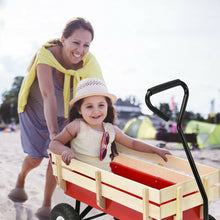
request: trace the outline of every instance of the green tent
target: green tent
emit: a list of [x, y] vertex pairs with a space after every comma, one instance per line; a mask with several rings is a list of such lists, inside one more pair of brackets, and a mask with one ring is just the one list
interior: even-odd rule
[[138, 118], [134, 118], [128, 121], [125, 126], [123, 130], [125, 133], [126, 134], [132, 137], [142, 139], [154, 139], [156, 134], [156, 130], [153, 126], [150, 119], [147, 117], [140, 117]]
[[204, 122], [194, 121], [196, 120], [192, 120], [190, 121], [189, 121], [185, 128], [185, 133], [197, 133], [197, 141], [200, 148], [220, 148], [220, 125], [213, 124]]

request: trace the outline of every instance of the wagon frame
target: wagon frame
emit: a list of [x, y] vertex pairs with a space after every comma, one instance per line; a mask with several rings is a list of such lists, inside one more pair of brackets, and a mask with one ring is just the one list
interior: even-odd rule
[[[180, 220], [185, 218], [193, 213], [197, 213], [198, 219], [203, 219], [203, 201], [189, 165], [188, 161], [168, 154], [168, 162], [164, 162], [158, 155], [134, 151], [118, 144], [119, 156], [115, 157], [111, 165], [112, 167], [122, 166], [129, 170], [134, 170], [136, 176], [136, 172], [140, 172], [144, 175], [148, 175], [152, 176], [155, 183], [165, 180], [174, 184], [161, 189], [157, 189], [116, 174], [106, 171], [74, 159], [67, 165], [61, 160], [61, 156], [50, 152], [53, 171], [53, 174], [57, 177], [58, 185], [68, 195], [93, 207], [118, 218], [128, 220], [133, 214], [137, 214], [137, 219], [149, 220], [150, 219], [158, 219], [156, 220], [167, 219]], [[209, 202], [210, 202], [220, 197], [220, 171], [211, 167], [196, 163], [197, 167], [208, 197]], [[124, 210], [130, 215], [126, 217], [126, 213], [120, 213]], [[84, 191], [86, 195], [79, 195]], [[74, 188], [76, 192], [72, 192]]]

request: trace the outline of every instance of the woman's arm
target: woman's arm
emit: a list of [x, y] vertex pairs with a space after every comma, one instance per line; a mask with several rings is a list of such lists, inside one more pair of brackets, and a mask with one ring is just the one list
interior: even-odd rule
[[41, 93], [43, 99], [44, 113], [46, 121], [50, 136], [50, 139], [57, 135], [58, 131], [57, 116], [57, 103], [55, 94], [54, 83], [52, 73], [53, 69], [49, 65], [43, 64], [38, 64], [37, 67], [37, 76]]
[[115, 132], [115, 141], [125, 146], [134, 150], [149, 153], [155, 153], [159, 155], [161, 157], [166, 161], [167, 161], [166, 154], [171, 154], [168, 150], [162, 149], [146, 143], [137, 139], [135, 139], [125, 134], [116, 126], [114, 126]]

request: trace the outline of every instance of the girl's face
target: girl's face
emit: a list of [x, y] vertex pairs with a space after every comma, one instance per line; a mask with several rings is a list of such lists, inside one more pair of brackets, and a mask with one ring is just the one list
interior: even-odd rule
[[78, 29], [74, 31], [71, 36], [67, 38], [63, 37], [62, 36], [61, 40], [63, 47], [63, 51], [62, 53], [64, 62], [67, 66], [67, 67], [71, 68], [72, 65], [75, 64], [79, 63], [85, 56], [88, 53], [91, 41], [92, 41], [92, 34], [87, 30], [82, 29]]
[[79, 114], [81, 114], [84, 120], [93, 128], [97, 130], [103, 131], [103, 126], [102, 124], [107, 115], [108, 105], [105, 97], [104, 96], [100, 96], [96, 95], [98, 96], [93, 96], [84, 98], [81, 106], [79, 112]]

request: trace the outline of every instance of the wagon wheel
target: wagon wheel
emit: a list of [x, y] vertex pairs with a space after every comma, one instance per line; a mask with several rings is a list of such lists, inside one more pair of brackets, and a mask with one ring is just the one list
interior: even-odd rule
[[213, 216], [209, 215], [209, 220], [216, 220]]
[[68, 204], [64, 203], [59, 203], [61, 204], [56, 205], [52, 210], [50, 214], [50, 220], [80, 220], [79, 214], [77, 212], [73, 207]]

